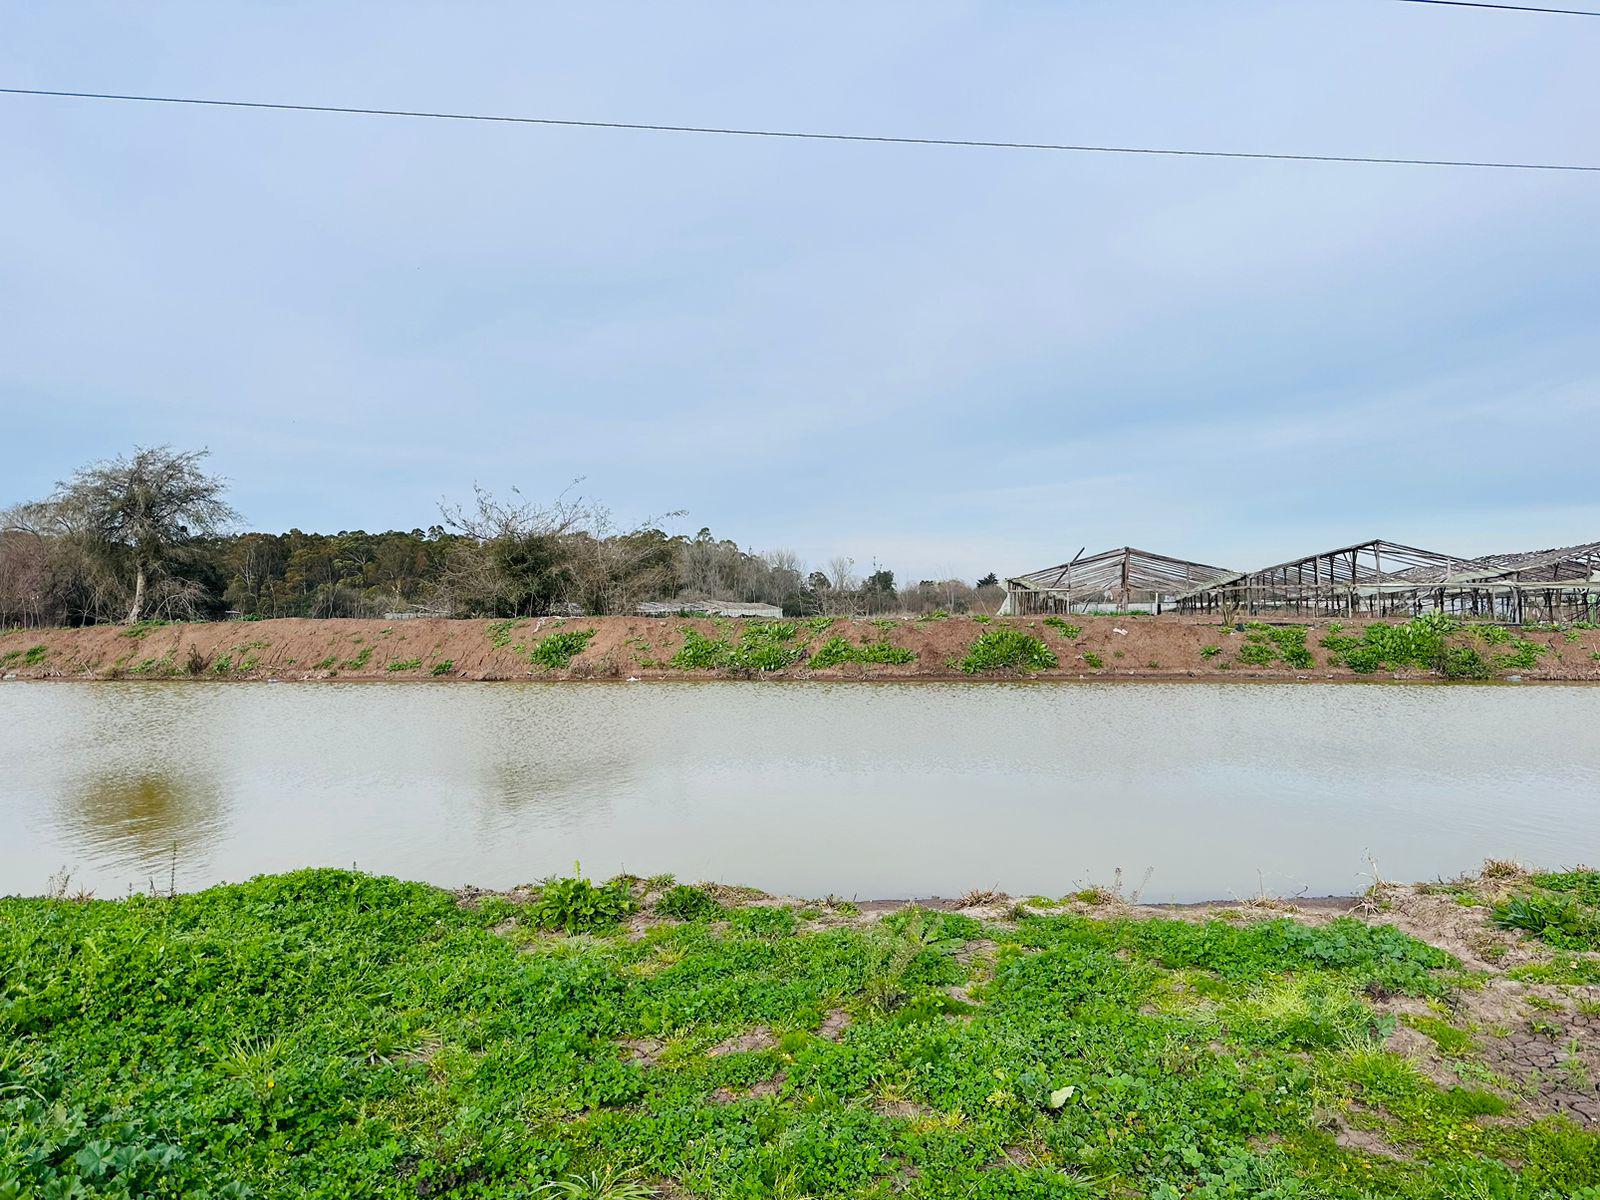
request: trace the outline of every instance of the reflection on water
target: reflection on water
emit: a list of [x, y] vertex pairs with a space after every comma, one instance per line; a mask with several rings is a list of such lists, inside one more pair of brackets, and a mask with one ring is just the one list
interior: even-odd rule
[[601, 876], [623, 869], [745, 882], [806, 895], [950, 895], [979, 884], [1053, 895], [1122, 867], [1134, 879], [1153, 866], [1150, 899], [1195, 899], [1257, 890], [1347, 892], [1360, 887], [1368, 850], [1388, 878], [1425, 878], [1462, 869], [1491, 853], [1558, 865], [1600, 854], [1600, 689], [1241, 685], [1002, 685], [998, 684], [288, 685], [112, 683], [0, 686], [0, 892], [37, 892], [63, 863], [103, 896], [165, 880], [174, 855], [180, 888], [308, 865], [355, 866], [450, 885], [509, 886], [581, 863]]
[[58, 822], [75, 843], [100, 856], [131, 865], [152, 876], [159, 874], [164, 883], [180, 858], [187, 862], [208, 854], [228, 830], [221, 792], [215, 786], [197, 786], [175, 775], [149, 770], [129, 775], [113, 771], [99, 771], [61, 794]]

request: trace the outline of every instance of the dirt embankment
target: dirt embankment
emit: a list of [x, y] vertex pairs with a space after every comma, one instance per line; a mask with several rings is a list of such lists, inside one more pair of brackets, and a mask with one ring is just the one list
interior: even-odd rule
[[[582, 680], [747, 678], [853, 680], [1005, 679], [1428, 680], [1439, 676], [1425, 670], [1355, 672], [1321, 643], [1329, 624], [1311, 625], [1305, 641], [1312, 665], [1293, 666], [1265, 643], [1259, 628], [1244, 630], [1179, 617], [1073, 617], [1068, 625], [1036, 618], [846, 619], [789, 622], [790, 636], [760, 642], [764, 622], [630, 617], [532, 618], [520, 621], [313, 619], [15, 630], [0, 632], [0, 674], [8, 679], [449, 680]], [[1522, 630], [1514, 636], [1538, 648], [1529, 665], [1493, 670], [1493, 677], [1551, 681], [1600, 680], [1600, 630]], [[1022, 630], [1043, 641], [1058, 663], [1040, 670], [1001, 667], [965, 674], [958, 665], [982, 634], [1004, 628]], [[836, 638], [860, 658], [909, 658], [905, 661], [846, 661], [814, 667], [817, 653]], [[568, 660], [546, 640], [558, 633], [579, 644]], [[1337, 633], [1358, 638], [1367, 622], [1345, 622]]]

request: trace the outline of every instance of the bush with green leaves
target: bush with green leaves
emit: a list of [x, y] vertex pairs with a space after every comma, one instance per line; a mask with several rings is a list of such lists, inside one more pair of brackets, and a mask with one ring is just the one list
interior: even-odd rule
[[1057, 667], [1059, 661], [1056, 652], [1038, 638], [1014, 626], [1002, 625], [983, 631], [969, 646], [966, 654], [954, 664], [963, 672], [969, 674], [1005, 669], [1035, 671]]

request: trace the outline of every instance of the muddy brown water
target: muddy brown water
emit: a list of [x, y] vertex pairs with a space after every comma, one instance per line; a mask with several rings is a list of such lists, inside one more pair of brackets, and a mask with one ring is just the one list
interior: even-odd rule
[[1109, 883], [1117, 866], [1134, 883], [1153, 867], [1145, 899], [1182, 901], [1257, 893], [1349, 893], [1365, 886], [1369, 852], [1386, 878], [1413, 880], [1454, 873], [1492, 854], [1553, 866], [1600, 860], [1600, 689], [1580, 686], [1448, 687], [1249, 684], [649, 684], [581, 685], [101, 683], [75, 686], [0, 684], [0, 893], [40, 893], [60, 867], [102, 897], [154, 886], [188, 888], [309, 865], [350, 866], [438, 883], [506, 887], [574, 867], [600, 877], [624, 870], [741, 882], [798, 895], [955, 895], [975, 885], [1058, 895], [1079, 883]]

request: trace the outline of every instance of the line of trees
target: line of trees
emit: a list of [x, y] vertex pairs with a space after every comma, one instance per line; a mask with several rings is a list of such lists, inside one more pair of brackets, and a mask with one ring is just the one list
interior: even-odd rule
[[778, 604], [790, 615], [992, 610], [1001, 597], [993, 574], [973, 585], [950, 579], [897, 588], [893, 572], [877, 565], [862, 576], [849, 558], [838, 558], [812, 572], [790, 551], [751, 552], [704, 529], [692, 536], [669, 534], [660, 526], [679, 512], [623, 528], [604, 507], [566, 493], [551, 503], [534, 503], [516, 492], [502, 498], [477, 487], [470, 503], [441, 506], [440, 521], [426, 529], [374, 533], [236, 532], [239, 517], [226, 500], [226, 481], [204, 470], [205, 452], [156, 447], [82, 468], [46, 498], [0, 512], [0, 626], [80, 624], [157, 619], [378, 616], [386, 612], [425, 609], [451, 615], [508, 617], [568, 612], [600, 615], [631, 612], [646, 599], [721, 599]]

